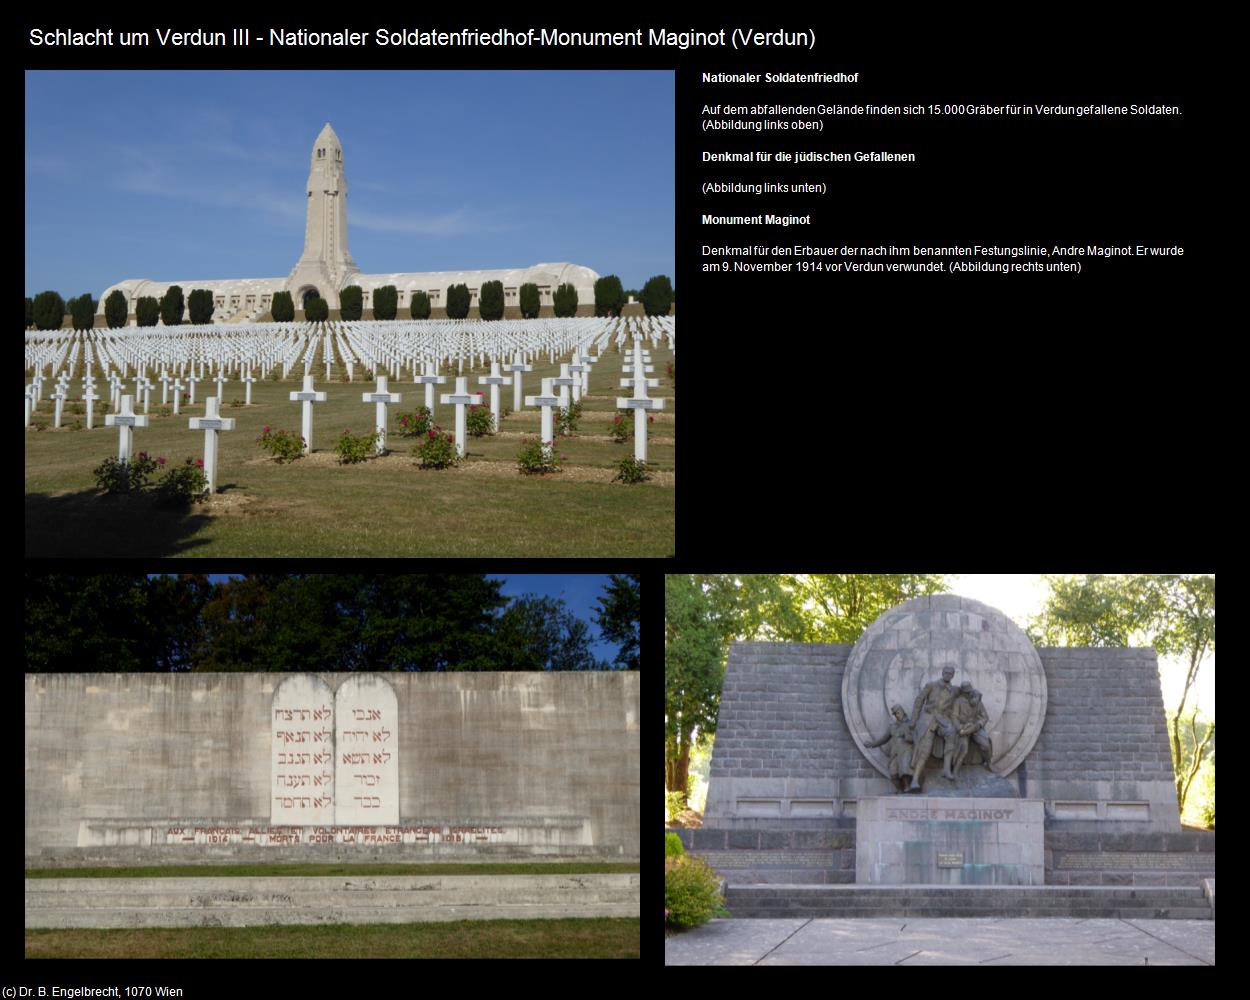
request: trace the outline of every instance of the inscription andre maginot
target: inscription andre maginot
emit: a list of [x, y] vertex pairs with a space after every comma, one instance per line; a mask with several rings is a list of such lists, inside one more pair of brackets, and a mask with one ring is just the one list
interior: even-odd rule
[[954, 820], [988, 820], [1011, 821], [1016, 810], [1012, 808], [984, 808], [974, 809], [935, 807], [898, 808], [892, 807], [886, 809], [885, 818], [899, 820], [926, 820], [931, 821]]

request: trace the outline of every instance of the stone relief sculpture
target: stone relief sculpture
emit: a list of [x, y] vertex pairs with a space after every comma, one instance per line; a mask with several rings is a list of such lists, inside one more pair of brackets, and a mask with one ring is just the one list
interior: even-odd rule
[[895, 721], [881, 739], [865, 745], [873, 748], [888, 744], [890, 778], [899, 782], [899, 791], [907, 790], [907, 780], [911, 775], [911, 764], [913, 749], [911, 730], [912, 724], [903, 706], [897, 704], [891, 709]]

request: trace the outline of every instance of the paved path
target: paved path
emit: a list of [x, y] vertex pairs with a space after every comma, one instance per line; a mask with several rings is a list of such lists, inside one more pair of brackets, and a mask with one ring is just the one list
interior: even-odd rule
[[665, 958], [667, 965], [920, 965], [1215, 965], [1215, 922], [1202, 920], [1088, 919], [1071, 918], [1019, 919], [980, 918], [944, 919], [877, 918], [873, 919], [722, 919], [666, 939]]

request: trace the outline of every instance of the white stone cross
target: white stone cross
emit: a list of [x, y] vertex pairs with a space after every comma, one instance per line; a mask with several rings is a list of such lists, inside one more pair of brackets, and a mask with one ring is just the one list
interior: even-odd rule
[[145, 415], [149, 413], [150, 405], [150, 397], [153, 384], [145, 375], [139, 380], [138, 389], [142, 394], [143, 404], [143, 410]]
[[118, 413], [105, 415], [105, 426], [115, 426], [119, 428], [119, 448], [118, 457], [120, 462], [124, 464], [128, 463], [133, 443], [133, 428], [138, 427], [147, 427], [149, 423], [149, 417], [135, 414], [132, 407], [133, 397], [125, 394], [121, 399], [121, 405]]
[[88, 382], [84, 387], [83, 397], [86, 403], [86, 427], [88, 430], [93, 429], [94, 409], [93, 405], [95, 400], [102, 398], [95, 393], [95, 387], [93, 382]]
[[523, 363], [521, 352], [516, 352], [514, 363], [501, 366], [503, 370], [513, 373], [514, 402], [513, 411], [520, 411], [522, 404], [522, 380], [521, 373], [533, 371], [532, 365]]
[[571, 376], [568, 363], [561, 363], [560, 368], [560, 375], [552, 380], [552, 386], [560, 386], [561, 409], [569, 407], [569, 399], [568, 388], [581, 381]]
[[180, 411], [180, 407], [181, 395], [185, 387], [182, 384], [180, 378], [175, 378], [171, 386], [173, 393], [173, 414], [178, 415]]
[[291, 401], [302, 401], [302, 421], [303, 453], [308, 455], [311, 450], [311, 443], [313, 428], [313, 416], [312, 405], [317, 402], [324, 402], [328, 398], [325, 391], [315, 391], [313, 376], [306, 373], [303, 377], [303, 390], [289, 393]]
[[588, 366], [577, 361], [577, 355], [574, 353], [574, 361], [568, 365], [568, 371], [575, 377], [572, 386], [572, 394], [573, 402], [575, 403], [580, 401], [582, 389], [582, 380], [583, 374], [589, 370]]
[[635, 410], [635, 460], [645, 463], [647, 459], [647, 426], [648, 410], [663, 410], [663, 399], [652, 399], [647, 396], [646, 388], [658, 386], [658, 380], [646, 378], [641, 345], [636, 344], [634, 350], [634, 377], [630, 379], [621, 379], [621, 386], [633, 386], [635, 395], [630, 398], [617, 398], [616, 403], [618, 408], [631, 409]]
[[110, 405], [115, 409], [119, 408], [122, 382], [120, 378], [116, 373], [110, 372], [109, 378], [110, 388]]
[[582, 394], [589, 394], [589, 375], [593, 364], [598, 362], [599, 358], [585, 353], [581, 353], [579, 348], [579, 352], [574, 356], [576, 360], [580, 362], [582, 366], [581, 370], [582, 374]]
[[541, 381], [541, 391], [539, 395], [525, 397], [525, 405], [530, 406], [538, 406], [542, 408], [541, 427], [542, 444], [546, 446], [552, 445], [554, 441], [554, 432], [553, 409], [560, 406], [562, 400], [554, 391], [552, 378], [544, 377]]
[[194, 366], [191, 372], [188, 376], [188, 382], [190, 387], [189, 392], [189, 405], [195, 405], [195, 387], [197, 382], [201, 380], [201, 376], [196, 376]]
[[204, 459], [204, 470], [208, 483], [208, 493], [215, 494], [216, 484], [218, 444], [217, 436], [220, 431], [231, 431], [235, 429], [235, 418], [223, 418], [219, 416], [219, 397], [208, 397], [205, 401], [205, 417], [192, 417], [188, 423], [191, 430], [203, 430], [205, 434]]
[[219, 370], [214, 379], [217, 389], [217, 397], [219, 402], [224, 399], [223, 388], [223, 384], [228, 381], [223, 371]]
[[62, 419], [63, 407], [63, 403], [68, 395], [66, 388], [63, 384], [58, 383], [56, 387], [56, 391], [49, 397], [54, 400], [54, 428], [60, 428]]
[[443, 404], [454, 404], [456, 408], [455, 423], [455, 443], [458, 455], [463, 458], [465, 454], [466, 424], [466, 406], [471, 405], [478, 405], [482, 403], [483, 398], [481, 393], [469, 393], [467, 386], [468, 376], [457, 376], [456, 381], [456, 388], [454, 393], [441, 395], [440, 399]]
[[433, 423], [434, 409], [434, 385], [446, 384], [446, 377], [437, 374], [429, 363], [427, 363], [423, 374], [414, 379], [415, 384], [425, 384], [425, 406], [430, 412], [430, 418]]
[[251, 405], [251, 400], [252, 384], [257, 381], [256, 377], [252, 375], [250, 366], [242, 380], [245, 385], [245, 405]]
[[501, 375], [499, 361], [493, 360], [491, 364], [491, 372], [489, 376], [479, 377], [479, 384], [490, 386], [490, 405], [494, 430], [498, 431], [500, 427], [500, 408], [499, 403], [500, 385], [508, 385], [512, 383], [511, 377]]
[[25, 427], [29, 428], [31, 419], [32, 409], [35, 393], [35, 389], [33, 384], [25, 387], [25, 404], [24, 408], [25, 416]]
[[402, 403], [402, 394], [388, 392], [388, 379], [386, 375], [378, 375], [377, 380], [377, 388], [375, 392], [366, 392], [362, 394], [362, 401], [367, 403], [372, 402], [376, 404], [376, 424], [375, 429], [378, 434], [375, 445], [375, 450], [378, 455], [384, 454], [386, 448], [387, 426], [388, 418], [387, 405]]
[[163, 369], [158, 379], [161, 383], [162, 387], [162, 393], [161, 406], [168, 404], [168, 392], [169, 384], [172, 380], [167, 371]]

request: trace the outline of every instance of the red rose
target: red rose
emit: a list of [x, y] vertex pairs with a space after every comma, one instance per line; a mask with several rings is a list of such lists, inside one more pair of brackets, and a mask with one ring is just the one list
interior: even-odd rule
[[202, 459], [197, 459], [196, 462], [197, 467], [202, 468], [204, 464]]

